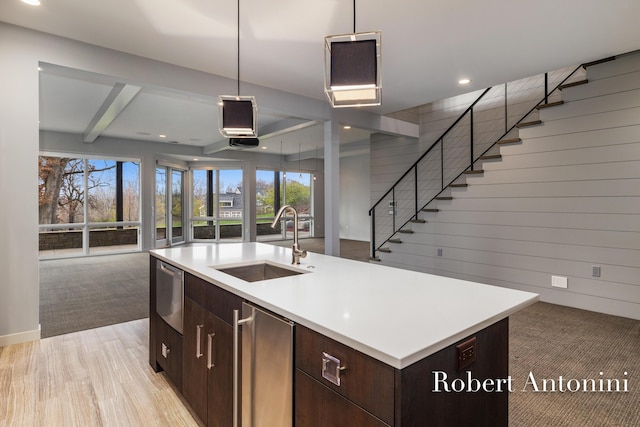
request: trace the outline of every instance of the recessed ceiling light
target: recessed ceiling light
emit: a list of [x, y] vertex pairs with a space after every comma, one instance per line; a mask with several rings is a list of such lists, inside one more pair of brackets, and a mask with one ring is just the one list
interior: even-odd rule
[[38, 6], [42, 3], [38, 0], [22, 0], [23, 3], [34, 6]]
[[161, 134], [160, 133], [159, 138], [166, 138], [166, 135], [165, 134]]
[[472, 81], [470, 79], [464, 78], [465, 79], [460, 79], [458, 82], [459, 84], [464, 85], [468, 84]]
[[264, 146], [261, 147], [262, 150], [265, 150], [269, 147]]
[[342, 128], [346, 130], [352, 129], [351, 128], [351, 126], [350, 125], [346, 125]]
[[199, 160], [199, 158], [195, 158], [192, 160], [197, 161]]

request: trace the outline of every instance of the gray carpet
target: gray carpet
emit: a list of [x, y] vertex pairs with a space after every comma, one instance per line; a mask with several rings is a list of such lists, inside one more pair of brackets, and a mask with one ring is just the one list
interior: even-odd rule
[[[513, 379], [515, 391], [509, 396], [510, 412], [510, 426], [630, 426], [640, 426], [640, 366], [637, 359], [640, 354], [640, 321], [540, 302], [510, 316], [510, 374]], [[560, 375], [565, 379], [628, 379], [628, 392], [603, 393], [599, 392], [534, 392], [531, 384], [524, 393], [529, 372], [532, 372], [538, 388], [542, 389], [542, 379], [555, 379], [557, 384]]]
[[40, 261], [40, 314], [41, 334], [42, 338], [148, 317], [149, 295], [149, 254], [145, 252], [78, 258]]

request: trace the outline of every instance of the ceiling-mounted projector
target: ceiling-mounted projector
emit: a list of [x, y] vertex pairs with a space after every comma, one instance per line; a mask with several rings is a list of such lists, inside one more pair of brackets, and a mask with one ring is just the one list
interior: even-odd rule
[[259, 139], [257, 138], [230, 138], [229, 141], [229, 146], [233, 147], [250, 148], [254, 148], [259, 146]]

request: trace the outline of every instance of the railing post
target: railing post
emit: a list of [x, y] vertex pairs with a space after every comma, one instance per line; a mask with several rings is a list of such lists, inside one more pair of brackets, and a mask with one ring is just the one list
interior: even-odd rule
[[474, 166], [474, 134], [473, 130], [474, 126], [473, 113], [473, 108], [471, 108], [470, 111], [470, 169], [473, 170]]
[[548, 73], [545, 73], [544, 76], [544, 100], [545, 104], [548, 104]]
[[414, 168], [414, 202], [415, 211], [414, 209], [415, 215], [415, 219], [418, 219], [418, 168], [417, 163]]
[[505, 132], [504, 130], [505, 135], [507, 134], [508, 130], [508, 87], [507, 83], [505, 83], [504, 88], [505, 93], [504, 96], [504, 110], [505, 118], [504, 122], [505, 126]]
[[375, 258], [376, 247], [375, 238], [375, 228], [376, 230], [375, 221], [375, 207], [371, 212], [371, 254], [372, 258]]
[[441, 154], [441, 190], [444, 190], [444, 138], [443, 136], [440, 140], [440, 144], [441, 150], [440, 148]]
[[393, 230], [392, 234], [396, 233], [396, 226], [395, 222], [396, 218], [397, 208], [395, 196], [395, 187], [393, 187], [392, 192], [392, 230]]

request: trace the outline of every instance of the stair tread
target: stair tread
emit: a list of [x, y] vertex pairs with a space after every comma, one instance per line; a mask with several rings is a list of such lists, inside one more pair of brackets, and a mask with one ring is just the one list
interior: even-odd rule
[[498, 154], [494, 155], [487, 155], [480, 157], [480, 160], [484, 160], [501, 159], [502, 157], [502, 155]]
[[438, 196], [440, 197], [435, 197], [435, 200], [451, 200], [454, 198], [450, 196]]
[[566, 88], [572, 87], [588, 83], [589, 81], [588, 79], [584, 79], [582, 80], [581, 80], [565, 84], [559, 86], [559, 89], [562, 90]]
[[497, 144], [504, 144], [517, 143], [522, 141], [521, 138], [512, 138], [508, 139], [505, 139], [497, 141]]
[[604, 58], [599, 60], [588, 62], [581, 65], [583, 66], [581, 67], [586, 68], [590, 66], [596, 65], [614, 60], [616, 59], [616, 56], [612, 56], [610, 57]]
[[466, 174], [480, 174], [484, 173], [484, 170], [480, 169], [476, 169], [472, 170], [467, 170], [462, 173]]
[[542, 124], [542, 121], [540, 120], [533, 120], [535, 121], [523, 122], [522, 122], [516, 125], [517, 128], [527, 127], [529, 126], [533, 126], [537, 125]]
[[469, 185], [466, 183], [460, 183], [456, 184], [450, 184], [449, 187], [456, 188], [461, 188], [466, 187]]
[[535, 107], [539, 110], [542, 109], [557, 106], [565, 104], [564, 103], [563, 99], [559, 101], [543, 104], [541, 104]]
[[383, 247], [385, 248], [379, 248], [378, 251], [381, 252], [387, 253], [391, 253], [391, 250], [389, 248]]
[[422, 209], [421, 210], [421, 211], [426, 212], [439, 212], [439, 209], [435, 208], [424, 208]]
[[398, 233], [410, 234], [414, 233], [413, 230], [407, 229], [400, 229], [402, 230], [398, 230]]
[[426, 223], [426, 220], [420, 219], [413, 219], [409, 221], [412, 223]]
[[380, 258], [376, 257], [370, 257], [368, 258], [371, 262], [372, 261], [380, 262], [381, 260]]
[[390, 243], [401, 244], [402, 242], [402, 240], [398, 239], [389, 239], [388, 242]]

